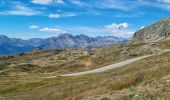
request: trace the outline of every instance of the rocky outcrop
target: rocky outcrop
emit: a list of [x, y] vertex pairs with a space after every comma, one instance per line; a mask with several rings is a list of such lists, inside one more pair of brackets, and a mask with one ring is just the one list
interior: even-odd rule
[[150, 26], [144, 28], [136, 32], [134, 35], [133, 41], [137, 41], [150, 42], [154, 42], [164, 39], [169, 38], [170, 34], [170, 18], [165, 18], [167, 19], [160, 20], [160, 21], [155, 23]]

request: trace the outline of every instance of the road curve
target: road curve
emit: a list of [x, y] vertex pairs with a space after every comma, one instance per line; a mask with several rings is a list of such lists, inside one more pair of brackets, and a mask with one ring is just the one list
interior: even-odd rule
[[74, 73], [62, 75], [59, 76], [77, 76], [89, 74], [96, 73], [104, 72], [112, 69], [124, 66], [132, 63], [137, 61], [148, 57], [152, 56], [154, 55], [146, 55], [148, 56], [144, 56], [131, 59], [124, 61], [114, 64], [109, 65], [101, 68], [99, 68], [92, 70], [81, 72]]

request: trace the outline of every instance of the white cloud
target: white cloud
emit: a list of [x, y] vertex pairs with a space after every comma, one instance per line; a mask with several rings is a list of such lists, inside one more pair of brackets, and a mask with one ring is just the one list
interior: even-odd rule
[[[135, 30], [132, 29], [128, 27], [128, 23], [122, 23], [118, 24], [112, 23], [114, 24], [102, 26], [100, 27], [95, 27], [83, 26], [71, 27], [63, 29], [66, 30], [66, 31], [74, 34], [74, 33], [81, 34], [86, 34], [90, 36], [104, 36], [109, 35], [119, 37], [128, 38], [132, 37]], [[123, 26], [121, 29], [120, 26]]]
[[158, 8], [164, 9], [169, 11], [170, 9], [170, 0], [157, 0], [158, 2], [154, 4], [151, 5]]
[[170, 3], [170, 0], [157, 0], [157, 1], [165, 3]]
[[38, 29], [39, 27], [35, 25], [32, 25], [28, 27], [31, 29]]
[[80, 1], [82, 0], [70, 0], [71, 3], [77, 6], [82, 7], [86, 6], [90, 6], [88, 3], [84, 2], [82, 1], [84, 0]]
[[62, 17], [58, 14], [51, 14], [50, 13], [49, 18], [59, 18]]
[[113, 29], [115, 30], [109, 30], [113, 36], [121, 37], [128, 38], [132, 37], [134, 32], [135, 31], [129, 30], [131, 29], [123, 30]]
[[135, 32], [130, 29], [129, 30], [129, 26], [128, 23], [125, 22], [123, 23], [118, 24], [114, 23], [110, 25], [105, 25], [104, 28], [108, 31], [110, 32], [115, 36], [127, 38], [130, 38], [133, 34]]
[[86, 2], [82, 0], [70, 0], [71, 3], [77, 6], [82, 7], [94, 8], [105, 9], [117, 9], [127, 11], [131, 10], [139, 6], [135, 0], [130, 1], [132, 2], [124, 0], [123, 1], [121, 0], [98, 0], [86, 1]]
[[39, 30], [40, 32], [53, 33], [66, 33], [66, 31], [62, 31], [61, 29], [55, 28], [43, 28]]
[[46, 5], [48, 5], [52, 3], [54, 1], [52, 0], [32, 0], [31, 2], [35, 4]]
[[125, 2], [120, 0], [99, 0], [101, 1], [97, 1], [95, 5], [96, 8], [102, 8], [106, 9], [104, 8], [108, 9], [106, 8], [113, 9], [126, 10], [124, 11], [130, 10], [136, 7], [136, 5], [132, 5], [131, 3], [133, 2], [134, 4], [133, 0], [130, 4], [130, 2], [126, 2], [125, 0]]
[[55, 18], [66, 17], [70, 17], [75, 16], [77, 15], [73, 13], [69, 13], [59, 14], [55, 13], [57, 14], [51, 14], [50, 13], [49, 18]]
[[6, 15], [20, 15], [27, 16], [38, 15], [42, 13], [41, 11], [37, 11], [31, 8], [21, 5], [16, 5], [14, 9], [13, 10], [2, 12]]
[[94, 4], [93, 5], [97, 8], [109, 9], [107, 8], [112, 9], [117, 9], [127, 11], [132, 11], [133, 9], [137, 9], [141, 7], [147, 6], [148, 7], [154, 7], [167, 10], [170, 10], [170, 0], [132, 0], [128, 1], [128, 0], [126, 1], [122, 0], [124, 1], [118, 0], [99, 0]]
[[140, 29], [146, 28], [145, 27], [145, 26], [141, 26]]
[[31, 2], [35, 4], [46, 5], [50, 5], [55, 3], [56, 4], [65, 4], [63, 0], [32, 0]]
[[110, 30], [119, 29], [123, 29], [128, 28], [128, 23], [122, 23], [118, 24], [114, 23], [110, 25], [107, 25], [104, 27]]
[[137, 3], [138, 7], [143, 6], [153, 7], [165, 10], [170, 10], [170, 0], [157, 0], [153, 1], [145, 0], [139, 0], [138, 4], [139, 3], [138, 5]]
[[72, 13], [65, 13], [61, 15], [64, 17], [69, 17], [76, 16], [78, 14]]
[[155, 7], [161, 9], [170, 10], [170, 0], [129, 0], [131, 1], [125, 0], [98, 0], [86, 1], [86, 2], [82, 0], [70, 0], [69, 3], [70, 1], [72, 5], [73, 4], [79, 7], [95, 8], [102, 9], [117, 9], [125, 11], [130, 11], [130, 12], [136, 9], [139, 9], [141, 7], [145, 7], [143, 6], [150, 7]]
[[59, 34], [66, 33], [70, 33], [75, 35], [78, 34], [85, 34], [89, 36], [110, 36], [108, 35], [113, 36], [127, 38], [129, 38], [133, 36], [133, 33], [136, 31], [133, 29], [129, 28], [129, 24], [125, 22], [124, 23], [120, 23], [118, 24], [114, 23], [109, 25], [106, 25], [98, 27], [82, 26], [74, 26], [66, 27], [50, 28], [46, 27], [46, 28], [39, 29], [40, 32], [51, 33], [55, 33]]
[[62, 0], [55, 0], [55, 3], [60, 4], [64, 4], [66, 3]]

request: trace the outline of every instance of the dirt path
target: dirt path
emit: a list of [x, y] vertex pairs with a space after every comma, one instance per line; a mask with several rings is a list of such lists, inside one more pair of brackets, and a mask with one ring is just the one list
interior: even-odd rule
[[114, 64], [110, 65], [100, 68], [99, 68], [92, 70], [81, 72], [74, 73], [70, 74], [60, 75], [61, 76], [76, 76], [83, 75], [87, 74], [98, 73], [110, 70], [116, 68], [124, 66], [132, 63], [145, 58], [152, 56], [153, 55], [147, 55], [149, 56], [144, 56], [135, 58], [128, 60], [124, 61]]
[[[135, 58], [128, 60], [124, 61], [114, 64], [110, 65], [100, 68], [99, 68], [92, 70], [81, 72], [74, 73], [62, 75], [59, 76], [77, 76], [89, 74], [96, 73], [104, 72], [112, 69], [124, 66], [132, 63], [137, 61], [151, 56], [155, 55], [157, 54], [153, 54], [153, 55], [144, 56]], [[166, 53], [164, 52], [169, 52], [170, 50], [170, 49], [166, 49], [164, 50], [159, 50], [160, 53], [158, 54]]]
[[[159, 50], [160, 53], [156, 54], [149, 55], [135, 58], [124, 61], [114, 64], [109, 65], [104, 67], [91, 70], [82, 72], [73, 73], [69, 74], [59, 75], [60, 76], [77, 76], [89, 74], [98, 73], [107, 71], [115, 68], [122, 67], [129, 64], [133, 63], [139, 60], [141, 60], [148, 57], [155, 55], [161, 54], [165, 52], [169, 52], [170, 50], [170, 49], [166, 49], [164, 50]], [[54, 75], [54, 76], [43, 77], [46, 78], [53, 78], [58, 77]]]

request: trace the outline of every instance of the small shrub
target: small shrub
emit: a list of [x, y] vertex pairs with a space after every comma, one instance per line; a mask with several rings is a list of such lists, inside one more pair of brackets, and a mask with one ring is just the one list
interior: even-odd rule
[[138, 56], [140, 54], [129, 54], [129, 56], [134, 57]]
[[78, 59], [82, 60], [88, 58], [90, 56], [88, 55], [82, 55], [81, 57], [80, 55]]
[[7, 59], [10, 59], [15, 57], [13, 55], [9, 55], [8, 57], [7, 55]]
[[7, 66], [10, 64], [6, 63], [0, 63], [0, 70], [3, 70], [9, 67]]
[[118, 80], [117, 81], [113, 83], [108, 87], [112, 90], [122, 90], [122, 89], [131, 87], [133, 84], [133, 79], [131, 78], [126, 78]]
[[68, 57], [62, 56], [58, 56], [57, 59], [60, 60], [67, 60]]
[[0, 75], [10, 75], [6, 72], [8, 71], [2, 71], [4, 72], [0, 72]]
[[142, 92], [141, 93], [137, 93], [137, 94], [134, 93], [129, 95], [123, 96], [120, 97], [119, 100], [155, 100], [155, 99], [154, 95], [148, 93]]
[[18, 65], [18, 68], [23, 70], [24, 71], [29, 72], [37, 68], [39, 68], [39, 66], [30, 64], [21, 64], [23, 65]]
[[136, 85], [142, 82], [144, 78], [144, 72], [142, 71], [138, 71], [135, 75], [134, 85]]
[[102, 100], [111, 100], [107, 97], [103, 97], [103, 98], [100, 99]]
[[142, 82], [144, 78], [144, 72], [140, 71], [139, 71], [134, 75], [122, 78], [118, 80], [116, 80], [108, 87], [112, 90], [121, 90], [125, 88], [131, 88], [129, 87], [134, 86]]
[[19, 56], [21, 56], [25, 55], [25, 53], [20, 53]]

